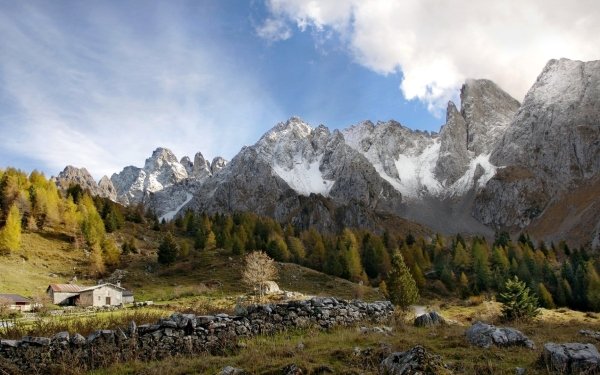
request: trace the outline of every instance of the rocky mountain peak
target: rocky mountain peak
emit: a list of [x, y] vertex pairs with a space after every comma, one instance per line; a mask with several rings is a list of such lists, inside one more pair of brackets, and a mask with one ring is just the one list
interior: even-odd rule
[[79, 168], [69, 165], [56, 177], [53, 178], [58, 188], [65, 191], [72, 185], [78, 184], [83, 189], [94, 195], [110, 199], [116, 202], [116, 189], [108, 178], [107, 176], [103, 176], [99, 183], [96, 182], [86, 168]]
[[180, 161], [179, 163], [184, 166], [185, 169], [189, 177], [193, 172], [193, 163], [189, 157], [188, 156], [184, 156]]
[[491, 153], [495, 148], [513, 119], [520, 105], [518, 101], [512, 97], [492, 81], [485, 79], [468, 79], [461, 89], [461, 114], [467, 125], [467, 147], [469, 151], [473, 151], [477, 155]]
[[[600, 141], [600, 61], [584, 62], [562, 59], [550, 60], [528, 93], [501, 142], [492, 155], [491, 161], [502, 167], [481, 194], [474, 208], [474, 214], [482, 223], [509, 228], [519, 227], [523, 228], [539, 217], [543, 217], [545, 211], [559, 196], [587, 183], [600, 174], [600, 160], [598, 148]], [[572, 212], [568, 215], [572, 220]]]
[[228, 161], [223, 158], [219, 156], [213, 159], [211, 164], [210, 165], [210, 170], [212, 174], [214, 174], [226, 167], [228, 163]]
[[206, 160], [201, 152], [197, 152], [194, 157], [194, 162], [192, 176], [196, 178], [204, 178], [208, 177], [212, 175], [212, 170], [209, 162]]
[[298, 117], [292, 117], [285, 122], [282, 122], [278, 124], [266, 133], [263, 136], [259, 142], [266, 143], [273, 143], [283, 139], [290, 140], [307, 138], [313, 131], [312, 127]]
[[70, 185], [76, 184], [80, 185], [82, 189], [87, 190], [96, 195], [98, 187], [97, 184], [91, 175], [86, 168], [78, 168], [71, 165], [67, 165], [59, 174], [55, 179], [57, 187], [63, 191], [68, 189]]
[[153, 151], [152, 156], [146, 160], [144, 169], [148, 171], [151, 170], [157, 170], [161, 168], [165, 164], [179, 164], [177, 158], [172, 151], [166, 148], [160, 147]]
[[100, 180], [98, 183], [98, 192], [101, 197], [104, 197], [109, 199], [113, 201], [117, 201], [117, 192], [112, 182], [108, 177], [109, 176], [104, 175]]
[[470, 156], [467, 147], [468, 144], [467, 139], [467, 123], [452, 101], [450, 101], [447, 106], [446, 123], [442, 128], [440, 132], [440, 147], [439, 154], [435, 168], [435, 172], [436, 178], [446, 186], [450, 186], [460, 178], [465, 173], [469, 166]]

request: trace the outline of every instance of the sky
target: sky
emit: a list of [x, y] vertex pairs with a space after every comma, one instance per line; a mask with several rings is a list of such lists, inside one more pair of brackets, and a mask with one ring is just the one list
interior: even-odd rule
[[435, 0], [193, 0], [22, 1], [0, 0], [0, 167], [13, 166], [28, 171], [37, 169], [54, 176], [68, 164], [86, 168], [97, 178], [120, 171], [125, 165], [141, 165], [156, 147], [168, 147], [180, 158], [201, 151], [209, 160], [218, 155], [230, 160], [244, 145], [251, 145], [275, 124], [297, 115], [315, 127], [322, 124], [336, 130], [365, 120], [382, 121], [394, 119], [413, 129], [439, 131], [449, 99], [459, 104], [459, 89], [466, 78], [490, 78], [520, 101], [550, 58], [564, 57], [582, 60], [600, 59], [600, 5], [597, 0], [507, 0], [503, 1]]

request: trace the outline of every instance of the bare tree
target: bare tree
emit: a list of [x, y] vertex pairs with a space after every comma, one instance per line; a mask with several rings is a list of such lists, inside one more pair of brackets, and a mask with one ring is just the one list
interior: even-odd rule
[[245, 257], [245, 269], [243, 270], [242, 277], [243, 282], [255, 290], [258, 288], [260, 299], [262, 300], [265, 282], [276, 280], [278, 272], [274, 260], [269, 257], [265, 252], [260, 251], [256, 251], [249, 254]]

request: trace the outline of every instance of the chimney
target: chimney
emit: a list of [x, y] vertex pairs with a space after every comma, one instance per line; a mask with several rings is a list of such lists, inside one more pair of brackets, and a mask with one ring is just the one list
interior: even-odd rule
[[116, 283], [117, 286], [120, 287], [121, 287], [121, 282], [119, 279]]

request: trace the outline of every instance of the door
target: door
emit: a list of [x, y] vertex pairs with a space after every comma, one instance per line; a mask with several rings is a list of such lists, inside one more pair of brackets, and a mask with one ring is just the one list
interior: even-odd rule
[[106, 297], [106, 305], [111, 305], [111, 297]]

